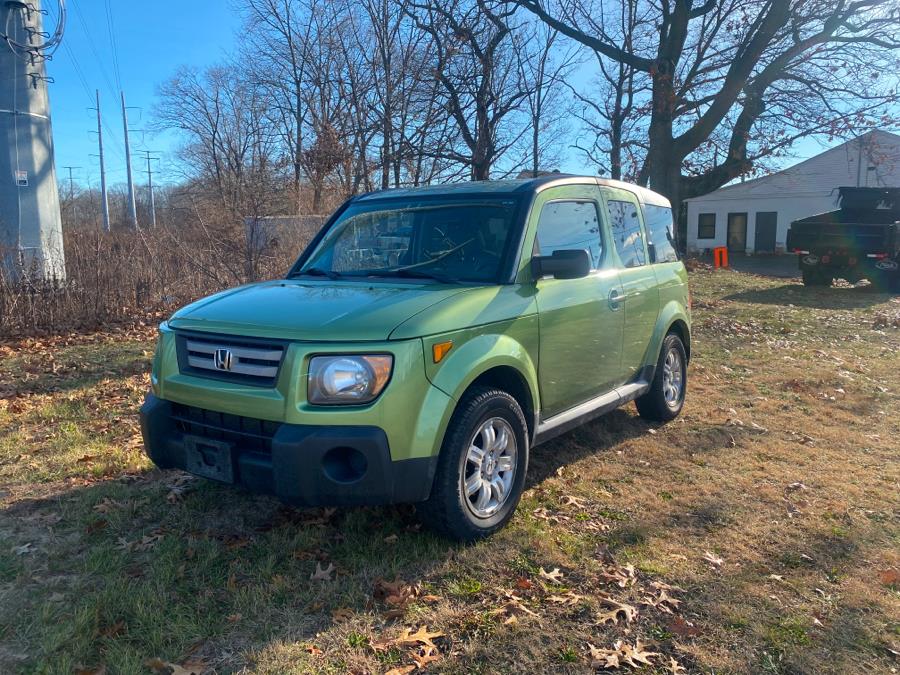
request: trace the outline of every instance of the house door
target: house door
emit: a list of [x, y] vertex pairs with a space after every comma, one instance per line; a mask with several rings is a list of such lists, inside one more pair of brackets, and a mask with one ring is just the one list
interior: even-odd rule
[[754, 248], [756, 252], [775, 253], [777, 222], [777, 212], [756, 212], [755, 237], [755, 243]]
[[747, 230], [747, 213], [729, 213], [727, 225], [727, 246], [729, 251], [742, 252], [746, 252]]

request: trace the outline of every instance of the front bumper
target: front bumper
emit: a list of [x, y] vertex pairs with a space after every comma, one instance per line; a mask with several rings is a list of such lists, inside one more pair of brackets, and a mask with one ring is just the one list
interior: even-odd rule
[[254, 492], [273, 494], [287, 503], [304, 506], [385, 504], [423, 501], [429, 497], [436, 464], [436, 456], [392, 461], [388, 438], [384, 431], [377, 426], [311, 425], [267, 422], [176, 404], [149, 393], [140, 411], [142, 433], [147, 454], [160, 468], [178, 468], [211, 478], [240, 485]]

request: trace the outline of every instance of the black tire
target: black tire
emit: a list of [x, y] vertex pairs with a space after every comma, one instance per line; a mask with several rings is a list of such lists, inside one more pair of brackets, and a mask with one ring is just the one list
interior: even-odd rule
[[[673, 419], [679, 415], [683, 407], [687, 388], [687, 363], [686, 352], [681, 339], [677, 334], [669, 333], [664, 339], [650, 389], [646, 393], [635, 400], [638, 411], [641, 417], [648, 420], [665, 422]], [[674, 399], [667, 399], [666, 362], [673, 351], [677, 356], [677, 366], [680, 371], [680, 390]]]
[[802, 270], [802, 276], [803, 284], [806, 286], [831, 286], [833, 279], [825, 273], [819, 270]]
[[[424, 525], [447, 537], [465, 542], [472, 542], [486, 537], [505, 526], [513, 514], [523, 491], [529, 456], [529, 438], [527, 424], [520, 405], [510, 394], [494, 388], [476, 387], [466, 393], [454, 413], [446, 433], [438, 461], [433, 487], [429, 499], [417, 506], [417, 512]], [[514, 435], [516, 460], [511, 472], [511, 481], [505, 499], [489, 517], [478, 517], [464, 489], [463, 482], [470, 467], [468, 456], [470, 445], [477, 444], [476, 434], [485, 423], [498, 418], [504, 420]]]

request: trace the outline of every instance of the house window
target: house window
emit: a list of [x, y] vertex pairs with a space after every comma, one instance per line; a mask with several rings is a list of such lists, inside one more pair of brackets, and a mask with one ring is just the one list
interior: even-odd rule
[[716, 213], [700, 213], [698, 220], [698, 239], [714, 239], [716, 236]]

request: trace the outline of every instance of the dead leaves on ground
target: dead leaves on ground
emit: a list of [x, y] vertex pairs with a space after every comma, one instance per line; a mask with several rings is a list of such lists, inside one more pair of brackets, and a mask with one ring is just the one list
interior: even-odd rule
[[549, 572], [545, 570], [542, 566], [539, 571], [539, 575], [541, 578], [551, 582], [560, 584], [564, 575], [558, 568], [554, 568]]
[[208, 665], [201, 660], [194, 660], [186, 661], [181, 664], [170, 663], [158, 658], [155, 658], [145, 661], [144, 665], [158, 675], [201, 675], [209, 669]]
[[624, 665], [628, 665], [634, 668], [639, 668], [645, 665], [650, 666], [654, 665], [653, 659], [660, 656], [659, 653], [647, 651], [642, 641], [638, 638], [633, 646], [622, 640], [616, 641], [611, 649], [600, 649], [589, 643], [588, 645], [590, 653], [592, 667], [606, 670], [617, 669]]
[[310, 580], [329, 581], [333, 581], [331, 576], [335, 569], [334, 563], [329, 563], [327, 567], [323, 568], [321, 563], [316, 562], [316, 569], [310, 576]]
[[424, 592], [421, 584], [410, 584], [398, 578], [392, 582], [382, 579], [376, 580], [373, 592], [373, 599], [377, 602], [384, 603], [387, 607], [383, 614], [388, 620], [402, 617], [412, 602], [418, 601], [430, 604], [441, 600], [439, 596]]
[[427, 625], [422, 625], [416, 630], [406, 628], [396, 637], [370, 643], [370, 647], [377, 652], [383, 652], [394, 648], [407, 649], [406, 657], [414, 662], [393, 668], [384, 675], [400, 675], [413, 672], [418, 669], [424, 669], [431, 663], [438, 661], [442, 655], [433, 640], [444, 637], [444, 633], [437, 631], [428, 631]]

